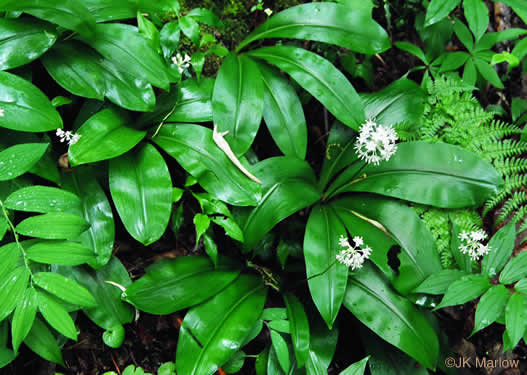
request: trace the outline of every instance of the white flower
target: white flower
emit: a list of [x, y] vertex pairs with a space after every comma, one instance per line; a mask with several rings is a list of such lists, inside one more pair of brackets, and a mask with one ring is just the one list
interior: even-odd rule
[[339, 245], [344, 248], [340, 252], [336, 257], [337, 260], [353, 270], [358, 269], [362, 267], [365, 260], [368, 259], [371, 253], [372, 249], [368, 246], [361, 248], [364, 244], [363, 238], [359, 236], [353, 237], [354, 246], [350, 245], [348, 238], [342, 235], [339, 238]]
[[70, 145], [77, 143], [81, 136], [82, 135], [72, 133], [71, 131], [65, 131], [60, 128], [59, 127], [56, 131], [56, 135], [61, 138], [60, 139], [60, 143], [61, 141], [62, 143], [67, 142], [69, 146]]
[[487, 245], [480, 243], [487, 238], [487, 234], [482, 230], [468, 232], [463, 230], [458, 237], [462, 242], [459, 246], [460, 252], [464, 254], [468, 254], [472, 260], [477, 260], [481, 257], [489, 253], [491, 248]]
[[4, 117], [5, 113], [5, 110], [2, 108], [0, 108], [0, 117]]
[[270, 8], [266, 8], [265, 10], [264, 8], [264, 12], [267, 16], [271, 16], [273, 12]]
[[394, 155], [397, 150], [397, 146], [395, 143], [398, 139], [396, 131], [390, 126], [384, 126], [368, 119], [364, 124], [361, 125], [360, 132], [355, 144], [355, 150], [361, 160], [365, 160], [368, 164], [373, 163], [377, 165], [383, 160], [387, 161]]
[[174, 64], [178, 67], [179, 73], [183, 73], [183, 71], [189, 67], [191, 59], [189, 55], [187, 53], [183, 58], [180, 53], [177, 53], [175, 57], [174, 55], [171, 59], [173, 63]]

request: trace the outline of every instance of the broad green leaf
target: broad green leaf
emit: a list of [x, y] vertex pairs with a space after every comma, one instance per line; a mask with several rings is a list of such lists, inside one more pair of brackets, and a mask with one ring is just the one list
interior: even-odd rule
[[179, 18], [179, 25], [182, 31], [195, 45], [199, 45], [200, 29], [199, 24], [191, 17], [189, 15]]
[[489, 22], [489, 14], [487, 6], [483, 0], [463, 0], [464, 15], [475, 38], [477, 42], [487, 29]]
[[504, 345], [504, 351], [513, 349], [517, 345], [524, 334], [527, 327], [527, 296], [519, 293], [513, 293], [509, 300], [505, 309], [506, 334], [510, 340], [509, 345]]
[[289, 334], [291, 333], [291, 329], [290, 322], [287, 320], [272, 320], [274, 321], [270, 321], [267, 325], [269, 328], [274, 330], [278, 332]]
[[524, 278], [516, 283], [514, 287], [515, 290], [522, 293], [527, 294], [527, 278]]
[[[375, 226], [394, 239], [401, 247], [398, 257], [400, 264], [397, 268], [397, 273], [391, 281], [395, 289], [404, 296], [409, 293], [429, 276], [442, 270], [436, 245], [435, 239], [414, 210], [404, 203], [396, 200], [382, 198], [366, 194], [354, 194], [353, 197], [348, 197], [340, 200], [336, 203], [357, 216]], [[388, 259], [384, 256], [384, 262], [376, 261], [380, 269], [387, 273]], [[386, 245], [376, 247], [384, 250]], [[372, 259], [376, 259], [377, 254], [372, 254]], [[375, 247], [376, 240], [370, 246]], [[364, 225], [362, 230], [369, 228]]]
[[259, 128], [264, 108], [264, 95], [262, 79], [258, 67], [254, 61], [246, 56], [232, 53], [223, 61], [215, 82], [212, 100], [213, 120], [220, 132], [229, 131], [225, 138], [236, 155], [243, 155], [250, 147]]
[[253, 170], [256, 176], [261, 176], [263, 184], [263, 195], [257, 206], [251, 211], [243, 226], [245, 245], [249, 248], [254, 247], [274, 226], [287, 217], [319, 200], [320, 195], [315, 186], [315, 175], [308, 163], [300, 159], [289, 157], [273, 157], [260, 162], [253, 166]]
[[471, 335], [487, 327], [496, 321], [498, 317], [502, 314], [510, 295], [508, 289], [502, 285], [495, 285], [485, 292], [481, 298], [477, 306], [474, 323], [474, 328]]
[[0, 284], [7, 280], [8, 275], [18, 266], [21, 259], [21, 253], [16, 242], [11, 242], [0, 247], [0, 259], [2, 259], [2, 262], [0, 262]]
[[229, 217], [221, 216], [214, 216], [210, 218], [212, 222], [220, 226], [225, 230], [225, 234], [230, 237], [240, 242], [244, 242], [244, 237], [243, 233], [241, 229], [234, 219]]
[[281, 335], [281, 334], [271, 329], [270, 333], [272, 344], [278, 360], [280, 366], [285, 373], [289, 372], [291, 365], [289, 357], [290, 355], [287, 342], [285, 340]]
[[130, 305], [121, 301], [121, 290], [108, 282], [116, 283], [126, 288], [131, 285], [131, 280], [125, 268], [116, 257], [112, 257], [108, 263], [102, 268], [96, 271], [85, 267], [60, 267], [59, 272], [65, 276], [75, 281], [87, 289], [95, 299], [96, 303], [96, 307], [83, 309], [84, 313], [96, 324], [102, 328], [107, 330], [116, 331], [115, 327], [132, 322], [134, 314]]
[[[512, 258], [504, 268], [500, 275], [499, 279], [500, 283], [505, 284], [510, 284], [519, 280], [527, 276], [527, 252], [522, 252]], [[501, 249], [494, 249], [494, 251], [501, 251]]]
[[424, 53], [422, 49], [415, 45], [411, 43], [407, 42], [394, 42], [394, 46], [402, 50], [411, 54], [420, 59], [423, 63], [428, 63], [428, 60]]
[[11, 11], [22, 11], [33, 16], [59, 25], [67, 29], [75, 31], [87, 37], [94, 37], [94, 32], [95, 20], [81, 0], [62, 0], [59, 2], [52, 0], [4, 0], [0, 2], [0, 10]]
[[77, 167], [74, 171], [66, 176], [64, 183], [64, 187], [73, 192], [81, 198], [80, 209], [72, 209], [71, 212], [84, 218], [90, 225], [88, 229], [80, 235], [79, 239], [82, 245], [91, 249], [96, 258], [94, 261], [87, 261], [90, 266], [97, 269], [105, 265], [111, 257], [113, 251], [115, 232], [112, 210], [105, 193], [95, 178], [91, 169]]
[[157, 375], [174, 375], [175, 373], [175, 363], [173, 362], [165, 362], [159, 367]]
[[431, 0], [426, 12], [425, 26], [429, 26], [440, 21], [444, 18], [448, 16], [453, 9], [458, 6], [461, 0]]
[[71, 165], [74, 166], [113, 158], [122, 154], [128, 151], [143, 139], [146, 134], [146, 131], [139, 131], [127, 126], [129, 120], [124, 112], [113, 109], [105, 109], [92, 116], [82, 125], [78, 131], [80, 138], [76, 144], [70, 145], [68, 154]]
[[344, 75], [327, 60], [313, 53], [298, 47], [286, 46], [274, 46], [262, 48], [246, 53], [250, 56], [265, 60], [289, 74], [295, 81], [324, 105], [335, 117], [346, 125], [358, 130], [359, 125], [365, 122], [365, 115], [360, 97]]
[[527, 4], [521, 0], [503, 0], [503, 4], [504, 3], [512, 8], [517, 15], [526, 23], [527, 23]]
[[464, 64], [470, 57], [469, 53], [458, 51], [456, 52], [450, 52], [444, 55], [446, 57], [442, 61], [440, 68], [440, 73], [456, 70]]
[[260, 319], [267, 321], [278, 320], [283, 320], [287, 319], [287, 309], [285, 308], [268, 308], [264, 309], [260, 317]]
[[499, 76], [492, 66], [488, 63], [482, 59], [477, 57], [473, 60], [477, 69], [481, 74], [488, 82], [494, 86], [499, 89], [503, 89], [504, 86]]
[[423, 313], [416, 308], [411, 302], [395, 293], [391, 288], [388, 282], [375, 268], [367, 264], [355, 275], [350, 277], [344, 301], [344, 305], [365, 325], [386, 341], [397, 347], [415, 359], [427, 368], [435, 370], [439, 354], [439, 343], [435, 331]]
[[25, 292], [29, 279], [29, 272], [24, 265], [15, 269], [8, 274], [6, 276], [0, 283], [0, 301], [3, 301], [0, 305], [0, 322], [3, 320], [13, 311]]
[[474, 87], [476, 85], [478, 74], [474, 63], [474, 59], [472, 58], [467, 60], [464, 67], [463, 77], [463, 81], [469, 85]]
[[237, 52], [254, 41], [265, 38], [286, 38], [312, 40], [337, 45], [361, 53], [371, 55], [386, 51], [391, 45], [386, 31], [371, 18], [371, 11], [359, 10], [333, 3], [308, 3], [289, 8], [275, 15], [258, 27], [241, 42], [237, 48]]
[[212, 138], [212, 131], [204, 127], [191, 124], [167, 124], [161, 128], [157, 136], [152, 140], [178, 161], [184, 169], [197, 179], [202, 187], [215, 198], [230, 204], [242, 206], [256, 205], [260, 197], [260, 188], [258, 184], [252, 181], [234, 166], [222, 150], [217, 147]]
[[520, 28], [511, 28], [496, 32], [491, 32], [484, 34], [480, 40], [475, 47], [474, 51], [485, 51], [490, 49], [496, 44], [508, 40], [512, 40], [517, 38], [522, 35], [527, 34], [527, 30]]
[[172, 207], [172, 183], [168, 168], [161, 154], [150, 144], [145, 144], [140, 148], [132, 151], [116, 159], [110, 160], [109, 173], [109, 181], [110, 189], [114, 203], [121, 219], [128, 232], [138, 241], [146, 246], [158, 240], [164, 233], [168, 224]]
[[94, 264], [96, 259], [93, 250], [79, 243], [70, 241], [53, 240], [51, 241], [39, 241], [27, 249], [26, 250], [27, 257], [32, 260], [40, 263], [61, 265], [74, 266], [85, 263]]
[[266, 290], [260, 278], [250, 275], [241, 275], [234, 282], [210, 300], [189, 310], [184, 319], [180, 330], [176, 358], [176, 367], [178, 375], [211, 375], [221, 366], [229, 360], [234, 353], [240, 349], [241, 344], [260, 315], [266, 298]]
[[458, 38], [466, 48], [468, 51], [472, 51], [474, 48], [474, 40], [472, 35], [470, 31], [466, 26], [464, 23], [457, 19], [455, 19], [454, 26], [454, 31], [456, 35]]
[[34, 275], [32, 280], [36, 285], [61, 299], [69, 303], [85, 307], [93, 307], [97, 304], [95, 300], [88, 290], [80, 285], [76, 282], [60, 274], [51, 272], [39, 272]]
[[380, 194], [444, 208], [461, 208], [469, 206], [479, 206], [496, 193], [503, 183], [501, 176], [490, 163], [480, 158], [475, 154], [458, 146], [441, 143], [432, 144], [422, 141], [399, 143], [397, 152], [389, 161], [381, 162], [379, 166], [372, 164], [366, 166], [360, 173], [368, 177], [353, 180], [339, 189], [338, 192], [367, 192]]
[[454, 282], [458, 280], [462, 277], [467, 275], [466, 271], [462, 271], [454, 269], [444, 269], [427, 277], [419, 286], [414, 289], [413, 293], [424, 293], [428, 294], [441, 295], [445, 293], [450, 285]]
[[498, 232], [497, 231], [489, 241], [488, 245], [491, 250], [483, 259], [481, 263], [482, 273], [491, 278], [497, 275], [503, 268], [513, 252], [516, 238], [515, 223], [511, 223], [501, 228]]
[[87, 229], [88, 229], [89, 225], [82, 217], [67, 213], [48, 213], [43, 215], [33, 216], [28, 218], [19, 223], [16, 227], [16, 231], [23, 235], [40, 238], [49, 239], [66, 239], [75, 238]]
[[454, 282], [450, 285], [441, 302], [435, 309], [436, 310], [447, 306], [460, 305], [479, 297], [488, 290], [491, 286], [489, 279], [485, 275], [475, 274], [462, 277], [461, 279]]
[[12, 326], [12, 345], [15, 352], [18, 352], [19, 347], [23, 340], [25, 339], [32, 327], [36, 316], [37, 308], [37, 296], [34, 288], [30, 286], [24, 293], [19, 301], [15, 310], [11, 324]]
[[72, 207], [80, 207], [80, 198], [74, 194], [64, 190], [57, 188], [45, 186], [33, 185], [35, 186], [24, 187], [9, 195], [4, 204], [8, 209], [22, 211], [44, 213], [65, 211]]
[[45, 23], [32, 20], [22, 19], [12, 20], [4, 18], [0, 20], [0, 49], [1, 53], [0, 60], [0, 70], [6, 70], [22, 66], [38, 58], [54, 44], [57, 38], [57, 33], [51, 26]]
[[37, 317], [29, 333], [25, 339], [24, 342], [31, 350], [46, 360], [65, 366], [60, 349], [55, 338], [45, 323], [41, 319]]
[[[176, 259], [167, 259], [154, 264], [147, 268], [147, 273], [126, 289], [126, 300], [141, 310], [152, 314], [165, 315], [202, 303], [219, 292], [232, 282], [239, 274], [232, 264], [220, 262], [217, 268], [206, 257], [180, 257]], [[201, 287], [207, 284], [207, 288]]]
[[193, 221], [196, 231], [196, 246], [197, 246], [202, 235], [206, 232], [210, 225], [210, 219], [207, 215], [201, 214], [200, 215], [199, 213], [194, 216]]
[[22, 144], [18, 144], [10, 147], [0, 152], [0, 181], [4, 181], [13, 179], [25, 173], [33, 167], [43, 156], [49, 144], [45, 143], [26, 143]]
[[340, 235], [346, 235], [346, 229], [330, 207], [318, 204], [312, 211], [307, 222], [304, 240], [304, 253], [309, 290], [314, 302], [328, 327], [332, 327], [339, 311], [345, 294], [348, 276], [348, 267], [336, 261], [336, 256], [339, 252], [338, 240]]
[[363, 375], [365, 372], [366, 366], [370, 356], [365, 357], [365, 358], [358, 362], [354, 363], [341, 372], [340, 373], [339, 375]]
[[404, 122], [417, 123], [421, 120], [424, 110], [424, 104], [426, 100], [426, 95], [423, 89], [413, 81], [404, 78], [396, 81], [380, 91], [370, 94], [360, 94], [361, 99], [364, 106], [366, 114], [368, 118], [374, 118], [377, 122], [387, 126], [393, 125]]
[[4, 368], [5, 367], [10, 363], [15, 360], [17, 355], [16, 354], [13, 350], [8, 349], [5, 347], [0, 347], [0, 368]]
[[260, 71], [264, 88], [264, 105], [263, 116], [268, 129], [275, 142], [283, 153], [287, 156], [295, 156], [301, 159], [305, 159], [307, 144], [307, 126], [302, 106], [294, 88], [277, 70], [270, 67], [265, 64], [259, 63], [258, 67]]
[[308, 356], [310, 339], [309, 332], [309, 325], [307, 317], [302, 304], [295, 295], [289, 292], [284, 294], [283, 295], [287, 310], [288, 319], [290, 323], [291, 335], [296, 359], [298, 367], [303, 367]]
[[160, 32], [160, 43], [163, 54], [163, 57], [168, 61], [177, 48], [179, 44], [180, 38], [180, 31], [179, 22], [175, 21], [171, 21], [164, 24]]
[[211, 11], [205, 8], [194, 8], [186, 15], [195, 19], [200, 23], [210, 26], [222, 29], [224, 26], [223, 22]]
[[63, 335], [73, 340], [77, 340], [77, 330], [73, 321], [64, 307], [53, 297], [44, 292], [37, 290], [38, 309], [42, 315], [51, 326]]
[[121, 69], [111, 61], [102, 57], [95, 51], [77, 41], [58, 43], [47, 53], [42, 57], [42, 61], [47, 71], [58, 84], [75, 95], [101, 100], [106, 97], [112, 102], [126, 109], [138, 111], [151, 111], [155, 104], [155, 96], [151, 85], [146, 81], [131, 74], [125, 69]]
[[54, 130], [58, 128], [62, 128], [62, 119], [47, 97], [34, 85], [22, 78], [10, 73], [4, 72], [0, 72], [0, 106], [3, 110], [3, 115], [0, 119], [0, 127], [21, 131], [32, 132], [40, 132]]
[[148, 40], [149, 40], [152, 47], [155, 50], [159, 53], [161, 52], [160, 41], [160, 35], [159, 31], [153, 22], [144, 17], [139, 10], [137, 13], [137, 20], [139, 32]]
[[148, 82], [157, 87], [168, 90], [170, 82], [165, 64], [161, 57], [152, 47], [149, 42], [138, 32], [137, 28], [132, 26], [118, 23], [109, 23], [95, 25], [95, 39], [80, 38], [96, 50], [103, 56], [114, 63], [119, 69]]
[[[336, 349], [339, 333], [336, 324], [330, 331], [326, 324], [317, 318], [311, 322], [310, 340], [311, 339], [308, 359], [306, 363], [306, 369], [309, 369], [310, 362], [311, 364], [326, 370], [329, 366], [333, 359]], [[325, 374], [325, 371], [321, 373]]]

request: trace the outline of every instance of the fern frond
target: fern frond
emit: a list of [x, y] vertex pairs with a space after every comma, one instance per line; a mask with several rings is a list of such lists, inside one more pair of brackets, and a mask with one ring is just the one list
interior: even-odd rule
[[527, 159], [511, 158], [507, 158], [505, 159], [497, 159], [493, 162], [495, 167], [502, 176], [512, 175], [516, 174], [520, 174], [527, 171]]
[[527, 152], [527, 142], [520, 141], [516, 140], [507, 139], [500, 142], [491, 143], [484, 145], [483, 151], [489, 158], [493, 159], [497, 159], [509, 157]]
[[514, 215], [511, 220], [513, 223], [517, 223], [523, 220], [527, 217], [527, 205], [523, 205], [525, 206], [520, 207]]
[[523, 204], [527, 203], [527, 194], [523, 191], [516, 191], [505, 203], [501, 209], [497, 221], [498, 225], [500, 223], [521, 207]]
[[484, 207], [482, 212], [482, 216], [485, 217], [490, 211], [494, 209], [507, 197], [509, 193], [507, 191], [501, 190], [501, 191], [496, 194], [496, 195], [485, 202]]

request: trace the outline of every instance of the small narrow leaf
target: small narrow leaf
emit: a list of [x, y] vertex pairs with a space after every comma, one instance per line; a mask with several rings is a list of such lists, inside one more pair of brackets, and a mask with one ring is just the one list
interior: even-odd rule
[[38, 307], [42, 315], [52, 327], [65, 336], [73, 340], [77, 340], [77, 330], [72, 319], [68, 313], [55, 299], [44, 292], [37, 291]]
[[75, 208], [80, 206], [80, 199], [74, 194], [58, 188], [34, 185], [22, 188], [11, 194], [5, 200], [4, 204], [8, 209], [21, 211], [42, 213], [66, 211], [71, 208]]
[[485, 328], [496, 321], [501, 314], [502, 314], [510, 295], [508, 289], [502, 285], [496, 285], [489, 289], [481, 298], [477, 306], [473, 331], [471, 335]]
[[65, 239], [76, 238], [90, 226], [82, 217], [67, 213], [56, 213], [54, 212], [41, 215], [29, 217], [21, 222], [16, 226], [16, 231], [21, 234], [28, 236], [47, 239]]
[[[519, 280], [527, 275], [527, 252], [523, 252], [512, 258], [502, 271], [499, 279], [500, 283], [505, 284], [510, 284]], [[501, 251], [501, 249], [495, 249], [495, 251]]]
[[91, 264], [95, 263], [95, 256], [92, 249], [85, 246], [79, 243], [70, 241], [60, 241], [39, 241], [27, 249], [26, 250], [27, 257], [32, 260], [40, 263], [61, 265], [72, 266], [76, 266], [84, 263]]
[[434, 309], [436, 310], [445, 306], [460, 305], [479, 297], [491, 287], [489, 279], [484, 275], [475, 274], [462, 277], [461, 279], [454, 282], [450, 285], [444, 297], [439, 305]]
[[21, 343], [25, 339], [32, 327], [36, 316], [37, 308], [37, 295], [34, 288], [30, 286], [26, 291], [18, 303], [15, 311], [13, 315], [12, 326], [12, 343], [14, 351], [17, 352]]
[[76, 282], [57, 273], [49, 272], [39, 272], [33, 276], [33, 282], [41, 288], [67, 302], [76, 305], [87, 307], [92, 307], [96, 306], [96, 301], [88, 290], [80, 285]]
[[10, 147], [0, 152], [0, 181], [4, 181], [13, 179], [25, 173], [33, 167], [42, 157], [49, 145], [45, 143], [27, 143], [25, 144], [18, 144]]

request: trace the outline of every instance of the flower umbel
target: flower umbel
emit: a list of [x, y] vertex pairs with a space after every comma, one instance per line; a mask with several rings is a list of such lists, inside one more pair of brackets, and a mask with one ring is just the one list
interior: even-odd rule
[[363, 238], [359, 236], [355, 236], [352, 240], [354, 244], [353, 247], [350, 243], [347, 237], [341, 235], [339, 238], [339, 245], [344, 248], [336, 257], [339, 262], [346, 265], [347, 267], [351, 267], [352, 271], [356, 269], [360, 269], [363, 265], [364, 261], [369, 258], [372, 250], [369, 246], [363, 246], [364, 244]]
[[491, 249], [488, 245], [485, 245], [480, 242], [487, 238], [487, 234], [482, 230], [468, 232], [464, 231], [459, 234], [459, 238], [462, 242], [459, 247], [459, 250], [464, 254], [468, 254], [472, 260], [477, 260], [481, 257], [489, 253]]
[[65, 131], [59, 128], [56, 131], [56, 135], [60, 138], [60, 142], [67, 142], [69, 146], [70, 145], [77, 143], [81, 136], [82, 135], [72, 133], [71, 131]]
[[397, 146], [395, 143], [398, 138], [396, 132], [392, 126], [384, 126], [368, 119], [365, 123], [361, 125], [359, 136], [355, 144], [355, 150], [361, 160], [365, 160], [368, 164], [373, 163], [377, 166], [381, 160], [388, 161], [397, 150]]
[[187, 54], [186, 53], [184, 57], [179, 53], [176, 54], [176, 55], [171, 58], [172, 62], [177, 66], [180, 74], [186, 69], [190, 66], [191, 57]]

